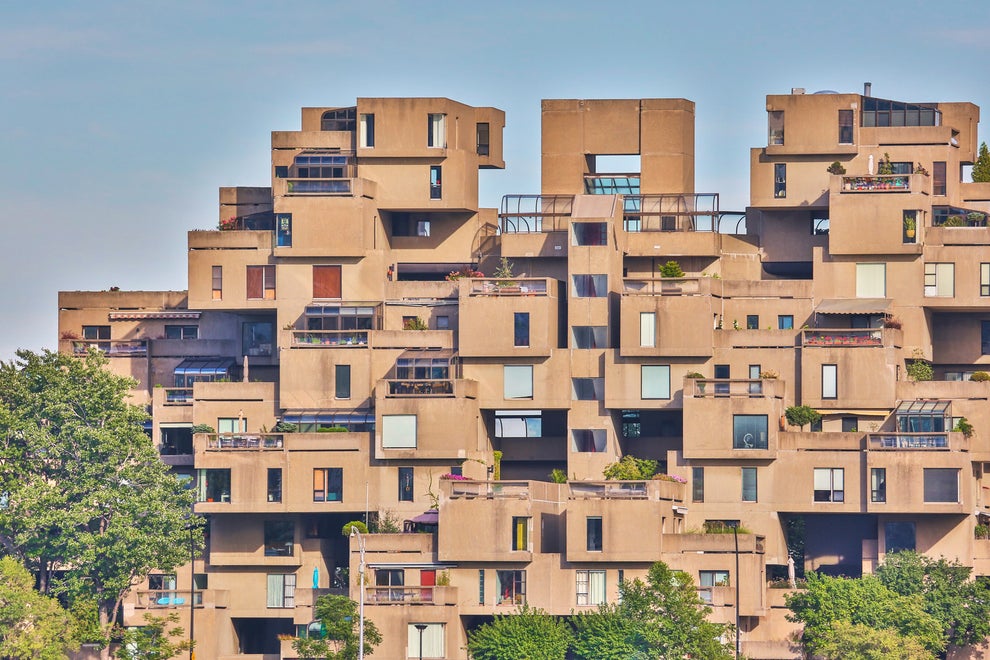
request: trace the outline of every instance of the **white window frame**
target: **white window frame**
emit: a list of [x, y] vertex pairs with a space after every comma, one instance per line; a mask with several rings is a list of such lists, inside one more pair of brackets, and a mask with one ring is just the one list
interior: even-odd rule
[[837, 364], [821, 364], [822, 381], [821, 390], [821, 399], [837, 399]]
[[607, 570], [577, 570], [575, 574], [576, 582], [576, 606], [598, 606], [607, 602], [606, 588], [607, 582]]
[[656, 312], [640, 312], [640, 347], [648, 347], [652, 348], [656, 346]]
[[399, 414], [395, 415], [382, 415], [382, 449], [416, 449], [418, 441], [418, 430], [417, 415]]
[[430, 113], [428, 120], [428, 133], [427, 146], [430, 148], [446, 148], [446, 121], [445, 123], [446, 114], [442, 113]]
[[294, 597], [295, 591], [297, 585], [296, 574], [292, 573], [267, 574], [267, 608], [291, 609], [295, 607]]
[[950, 262], [933, 262], [924, 264], [924, 297], [954, 297], [954, 263]]
[[[813, 473], [813, 500], [817, 503], [844, 503], [844, 468], [837, 468], [833, 467], [821, 468], [815, 467]], [[819, 500], [814, 498], [814, 493], [818, 491], [829, 491], [829, 499], [825, 500]], [[838, 500], [836, 497], [837, 492], [839, 495]]]
[[[375, 116], [373, 113], [361, 113], [359, 116], [359, 146], [362, 148], [374, 148]], [[368, 131], [369, 117], [370, 119], [371, 130], [370, 135], [371, 139], [369, 144], [369, 133]]]

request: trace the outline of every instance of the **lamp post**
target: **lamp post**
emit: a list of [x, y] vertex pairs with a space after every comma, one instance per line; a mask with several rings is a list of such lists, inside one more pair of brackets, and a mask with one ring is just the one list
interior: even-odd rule
[[363, 660], [364, 656], [364, 615], [365, 595], [364, 591], [365, 559], [365, 540], [356, 527], [351, 526], [350, 537], [357, 539], [360, 554], [359, 575], [359, 589], [360, 593], [359, 608], [359, 643], [358, 656], [359, 660]]
[[422, 623], [418, 623], [413, 625], [419, 632], [419, 660], [423, 660], [423, 634], [428, 625]]
[[739, 628], [740, 622], [740, 583], [739, 560], [738, 529], [738, 522], [733, 527], [734, 548], [735, 560], [735, 656], [738, 660], [740, 656], [740, 632]]
[[190, 523], [189, 527], [190, 557], [190, 614], [189, 637], [190, 646], [189, 653], [189, 660], [195, 660], [194, 645], [194, 633], [195, 583], [195, 553], [194, 530], [194, 525]]

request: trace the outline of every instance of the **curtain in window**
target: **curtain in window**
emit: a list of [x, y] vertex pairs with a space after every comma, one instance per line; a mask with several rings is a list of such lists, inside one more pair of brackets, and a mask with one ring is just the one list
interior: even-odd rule
[[589, 577], [589, 604], [594, 605], [605, 603], [605, 591], [606, 575], [605, 571], [591, 571]]
[[[408, 639], [407, 658], [428, 658], [432, 659], [444, 657], [444, 623], [427, 623], [422, 633], [412, 624], [408, 624]], [[419, 648], [422, 641], [422, 649]]]

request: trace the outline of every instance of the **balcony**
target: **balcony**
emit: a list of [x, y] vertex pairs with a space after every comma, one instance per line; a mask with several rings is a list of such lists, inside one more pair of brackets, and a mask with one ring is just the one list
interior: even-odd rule
[[871, 175], [867, 176], [841, 176], [841, 193], [870, 192], [908, 192], [912, 191], [911, 180], [911, 175]]
[[446, 586], [393, 586], [389, 587], [365, 587], [365, 604], [370, 605], [455, 605], [457, 601], [457, 588]]
[[350, 195], [352, 191], [352, 179], [346, 178], [310, 179], [286, 179], [287, 195], [303, 195], [307, 194], [320, 195]]
[[459, 480], [442, 480], [441, 485], [449, 485], [449, 499], [473, 499], [477, 498], [494, 499], [529, 499], [529, 481], [481, 481]]
[[547, 278], [515, 278], [511, 281], [490, 279], [471, 279], [468, 294], [472, 296], [535, 296], [546, 297], [548, 293]]
[[207, 434], [207, 451], [246, 450], [279, 450], [283, 448], [283, 434], [227, 434]]
[[645, 279], [623, 278], [623, 295], [645, 295], [649, 296], [668, 295], [707, 295], [711, 291], [709, 278], [688, 277], [684, 278], [655, 278]]
[[91, 348], [109, 357], [147, 357], [147, 340], [76, 340], [72, 342], [72, 353], [76, 356], [85, 356]]
[[[135, 607], [139, 609], [170, 609], [183, 607], [188, 608], [190, 603], [190, 590], [153, 590], [137, 591]], [[225, 608], [229, 606], [229, 590], [208, 590], [202, 591], [198, 590], [193, 592], [193, 607], [200, 608], [207, 606], [211, 606], [219, 608]]]
[[386, 397], [421, 397], [425, 396], [440, 397], [455, 397], [455, 381], [451, 379], [394, 379], [380, 381], [386, 385]]
[[507, 195], [503, 197], [499, 218], [499, 229], [502, 234], [533, 233], [543, 233], [555, 231], [566, 231], [573, 208], [574, 197], [567, 195]]
[[193, 387], [185, 388], [163, 388], [164, 392], [164, 405], [169, 406], [191, 406], [193, 402]]
[[883, 338], [884, 330], [879, 328], [873, 329], [806, 329], [802, 331], [802, 346], [830, 346], [867, 347], [879, 347], [884, 345]]
[[340, 330], [292, 330], [292, 346], [300, 348], [367, 348], [369, 344], [370, 331]]
[[719, 194], [662, 194], [660, 195], [628, 195], [624, 196], [623, 226], [626, 233], [655, 232], [717, 232], [719, 212]]
[[646, 481], [585, 481], [568, 483], [568, 499], [606, 499], [645, 500], [656, 501], [660, 500], [683, 501], [685, 484], [671, 479], [653, 479]]
[[906, 433], [892, 432], [890, 433], [871, 433], [867, 435], [867, 447], [871, 450], [906, 450], [969, 451], [969, 442], [962, 434], [945, 432], [925, 433]]
[[685, 379], [685, 392], [696, 398], [717, 398], [734, 397], [757, 398], [781, 398], [783, 394], [784, 382], [777, 379], [768, 378], [766, 379]]

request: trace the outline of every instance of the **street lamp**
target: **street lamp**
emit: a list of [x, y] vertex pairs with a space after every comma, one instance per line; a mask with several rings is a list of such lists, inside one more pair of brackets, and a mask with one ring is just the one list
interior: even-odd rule
[[364, 656], [364, 608], [365, 602], [364, 586], [365, 564], [365, 539], [355, 526], [351, 526], [350, 537], [357, 539], [360, 554], [359, 575], [359, 589], [360, 593], [359, 608], [359, 643], [358, 656], [359, 660], [363, 660]]
[[413, 625], [419, 632], [419, 660], [423, 660], [423, 634], [428, 625], [422, 623], [418, 623]]
[[733, 532], [735, 556], [735, 656], [738, 660], [740, 656], [740, 632], [739, 628], [740, 622], [740, 583], [739, 560], [738, 529], [739, 524], [738, 522], [732, 526]]

